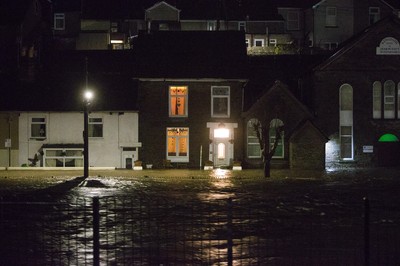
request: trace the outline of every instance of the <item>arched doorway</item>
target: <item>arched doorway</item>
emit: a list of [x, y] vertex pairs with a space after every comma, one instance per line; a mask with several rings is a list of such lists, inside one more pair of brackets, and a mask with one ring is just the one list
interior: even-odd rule
[[400, 162], [400, 143], [398, 138], [396, 135], [387, 133], [381, 136], [378, 141], [377, 149], [377, 153], [378, 165], [387, 167], [398, 166]]

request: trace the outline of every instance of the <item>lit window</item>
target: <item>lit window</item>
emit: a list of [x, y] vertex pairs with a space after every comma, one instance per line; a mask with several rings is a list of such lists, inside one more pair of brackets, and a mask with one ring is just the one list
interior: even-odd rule
[[380, 8], [378, 7], [369, 7], [369, 24], [371, 25], [378, 21], [380, 18]]
[[247, 156], [250, 158], [260, 158], [261, 156], [261, 149], [257, 135], [257, 133], [254, 127], [254, 125], [259, 123], [259, 120], [255, 119], [250, 119], [247, 124]]
[[269, 139], [270, 151], [274, 147], [278, 134], [280, 134], [280, 138], [276, 144], [277, 145], [274, 153], [272, 157], [273, 158], [283, 158], [284, 156], [284, 131], [280, 129], [284, 126], [283, 122], [279, 119], [274, 119], [270, 122], [269, 133]]
[[230, 87], [226, 86], [213, 86], [211, 89], [211, 111], [212, 117], [229, 117], [230, 115]]
[[65, 14], [61, 13], [55, 13], [54, 16], [54, 29], [57, 30], [64, 30], [65, 28]]
[[188, 150], [189, 138], [189, 129], [187, 128], [167, 128], [167, 159], [172, 161], [173, 162], [187, 162], [189, 158]]
[[103, 119], [101, 118], [89, 118], [88, 129], [88, 136], [94, 138], [99, 138], [103, 137]]
[[287, 14], [287, 30], [299, 30], [299, 13], [297, 12], [292, 11], [291, 13], [290, 10]]
[[185, 117], [188, 115], [187, 110], [188, 94], [188, 90], [187, 86], [171, 86], [169, 89], [169, 115], [173, 117]]
[[30, 125], [31, 131], [31, 138], [36, 139], [45, 139], [46, 137], [46, 118], [44, 117], [32, 117], [31, 120], [31, 127]]
[[337, 11], [336, 7], [327, 7], [326, 10], [326, 27], [336, 27], [337, 25]]

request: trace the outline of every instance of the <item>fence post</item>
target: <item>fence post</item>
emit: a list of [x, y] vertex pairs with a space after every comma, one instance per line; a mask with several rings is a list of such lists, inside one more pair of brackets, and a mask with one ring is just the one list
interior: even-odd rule
[[99, 230], [100, 217], [99, 210], [99, 198], [94, 196], [93, 201], [93, 265], [95, 266], [99, 266], [100, 264], [100, 258], [99, 254], [100, 242], [99, 235], [100, 237]]
[[369, 266], [370, 264], [369, 257], [370, 259], [370, 227], [369, 229], [370, 223], [370, 208], [369, 199], [366, 197], [363, 198], [364, 202], [364, 256], [365, 266]]
[[227, 252], [228, 266], [232, 266], [233, 264], [233, 250], [232, 231], [232, 198], [229, 198], [228, 201], [227, 223]]

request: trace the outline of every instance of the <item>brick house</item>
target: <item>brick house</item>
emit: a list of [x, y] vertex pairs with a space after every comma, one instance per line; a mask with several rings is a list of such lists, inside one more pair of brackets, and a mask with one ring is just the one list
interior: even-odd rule
[[316, 117], [316, 123], [330, 139], [327, 145], [327, 166], [336, 166], [348, 163], [361, 166], [370, 165], [397, 165], [400, 157], [399, 139], [400, 135], [400, 70], [400, 21], [398, 17], [391, 16], [376, 23], [360, 34], [347, 41], [345, 45], [323, 63], [314, 69], [314, 101]]
[[245, 166], [250, 168], [259, 167], [262, 163], [261, 149], [254, 129], [253, 124], [259, 122], [262, 124], [266, 123], [269, 130], [269, 137], [268, 142], [270, 147], [274, 142], [276, 137], [275, 130], [276, 126], [283, 126], [283, 131], [279, 142], [271, 161], [271, 166], [279, 168], [288, 168], [315, 169], [321, 170], [325, 168], [325, 144], [328, 140], [326, 136], [312, 123], [313, 116], [306, 106], [299, 101], [290, 91], [286, 85], [279, 81], [275, 81], [272, 87], [255, 102], [244, 114], [245, 131], [244, 136], [245, 149], [244, 162]]
[[139, 82], [138, 92], [140, 139], [143, 144], [141, 151], [141, 157], [144, 165], [151, 165], [156, 168], [170, 166], [196, 168], [204, 166], [205, 162], [210, 161], [216, 166], [231, 166], [235, 160], [240, 160], [242, 153], [242, 125], [241, 118], [243, 99], [243, 92], [245, 84], [246, 50], [243, 32], [201, 32], [179, 31], [177, 32], [158, 32], [139, 36], [134, 49], [137, 53], [137, 78]]

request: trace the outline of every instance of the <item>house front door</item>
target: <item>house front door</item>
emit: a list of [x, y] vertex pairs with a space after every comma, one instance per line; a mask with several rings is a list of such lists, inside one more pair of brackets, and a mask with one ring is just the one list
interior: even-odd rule
[[214, 161], [214, 166], [219, 167], [225, 166], [229, 166], [233, 158], [230, 154], [231, 148], [228, 139], [215, 139], [214, 142], [213, 152], [214, 156], [213, 163]]

